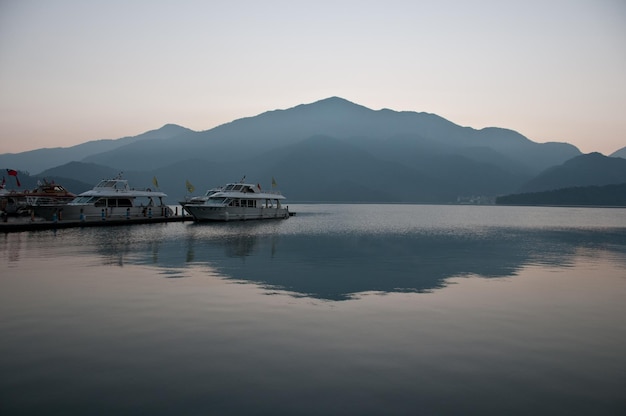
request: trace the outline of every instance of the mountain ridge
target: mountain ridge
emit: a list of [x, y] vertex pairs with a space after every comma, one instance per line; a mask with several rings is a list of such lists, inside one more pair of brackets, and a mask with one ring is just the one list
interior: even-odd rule
[[539, 192], [567, 188], [585, 186], [599, 186], [615, 184], [626, 182], [626, 159], [605, 156], [597, 152], [593, 152], [575, 157], [561, 164], [547, 169], [523, 185], [516, 193], [520, 193]]
[[[469, 196], [496, 196], [515, 192], [538, 175], [581, 154], [576, 147], [566, 143], [536, 143], [516, 131], [499, 127], [487, 127], [479, 130], [458, 125], [435, 114], [414, 111], [374, 110], [339, 97], [329, 98], [285, 109], [270, 110], [254, 116], [241, 118], [205, 131], [194, 131], [180, 126], [168, 124], [140, 135], [122, 139], [76, 161], [83, 165], [72, 165], [86, 177], [88, 166], [102, 166], [142, 182], [141, 187], [156, 175], [163, 190], [178, 199], [186, 195], [184, 183], [189, 179], [199, 191], [233, 181], [246, 174], [255, 181], [279, 175], [287, 196], [296, 200], [313, 200], [451, 203]], [[66, 162], [46, 169], [41, 173], [71, 172]], [[19, 159], [0, 159], [0, 166], [14, 167]]]
[[[428, 140], [440, 147], [457, 152], [464, 147], [481, 146], [490, 147], [525, 166], [529, 174], [535, 174], [548, 167], [580, 154], [579, 150], [570, 144], [558, 143], [538, 144], [514, 131], [501, 128], [487, 128], [479, 130], [460, 126], [439, 116], [427, 113], [399, 112], [388, 110], [372, 110], [344, 99], [336, 97], [307, 104], [302, 104], [288, 109], [267, 111], [256, 116], [239, 119], [202, 132], [196, 132], [177, 137], [175, 143], [167, 140], [158, 144], [159, 149], [150, 149], [135, 143], [120, 147], [106, 154], [99, 154], [88, 157], [84, 161], [126, 168], [120, 164], [123, 159], [136, 160], [140, 163], [139, 169], [150, 169], [156, 163], [163, 165], [169, 161], [173, 162], [195, 157], [200, 153], [210, 162], [227, 159], [242, 160], [288, 144], [314, 136], [326, 136], [354, 140], [365, 138], [384, 140], [392, 136], [408, 135]], [[144, 157], [147, 151], [151, 157]]]
[[81, 160], [90, 155], [96, 153], [106, 152], [125, 145], [129, 143], [147, 140], [158, 140], [176, 136], [193, 130], [173, 124], [166, 124], [158, 129], [150, 130], [135, 136], [127, 136], [117, 139], [101, 139], [89, 141], [74, 146], [36, 149], [24, 152], [0, 154], [0, 166], [18, 166], [25, 171], [41, 172], [52, 167], [65, 164], [69, 162]]

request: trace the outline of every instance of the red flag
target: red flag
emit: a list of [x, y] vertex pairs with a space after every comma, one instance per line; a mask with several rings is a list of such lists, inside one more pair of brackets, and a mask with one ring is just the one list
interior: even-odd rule
[[17, 171], [12, 169], [7, 169], [7, 172], [9, 176], [14, 176], [16, 178], [16, 182], [18, 187], [21, 187], [21, 185], [17, 176]]

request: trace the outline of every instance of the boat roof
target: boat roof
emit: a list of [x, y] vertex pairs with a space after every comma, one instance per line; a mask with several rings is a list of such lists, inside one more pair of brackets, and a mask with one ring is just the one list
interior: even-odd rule
[[78, 196], [88, 196], [125, 197], [165, 197], [168, 195], [159, 191], [153, 191], [149, 188], [143, 189], [135, 189], [130, 187], [127, 180], [123, 179], [106, 179], [101, 181], [91, 190], [82, 193]]
[[222, 189], [210, 196], [210, 198], [222, 198], [226, 197], [235, 198], [258, 199], [286, 199], [279, 191], [263, 191], [259, 185], [244, 183], [230, 183], [225, 185]]
[[59, 184], [45, 182], [42, 184], [38, 184], [37, 188], [31, 190], [27, 189], [21, 190], [9, 190], [0, 186], [0, 195], [23, 196], [38, 196], [36, 195], [49, 196], [51, 195], [56, 196], [65, 196], [72, 197], [76, 195], [72, 193]]

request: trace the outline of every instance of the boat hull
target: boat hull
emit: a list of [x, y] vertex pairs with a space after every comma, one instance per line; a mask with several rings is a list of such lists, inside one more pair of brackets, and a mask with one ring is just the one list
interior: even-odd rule
[[112, 219], [135, 218], [148, 218], [169, 217], [174, 215], [173, 211], [167, 206], [161, 206], [147, 207], [143, 206], [123, 207], [112, 207], [106, 208], [89, 205], [78, 205], [66, 204], [64, 205], [38, 206], [34, 208], [34, 215], [49, 221], [76, 220], [94, 220], [98, 219], [103, 220]]
[[197, 205], [183, 205], [184, 210], [188, 212], [193, 217], [195, 221], [238, 221], [268, 219], [284, 219], [289, 218], [290, 214], [287, 207], [274, 208], [268, 207], [257, 208], [249, 207], [220, 207]]

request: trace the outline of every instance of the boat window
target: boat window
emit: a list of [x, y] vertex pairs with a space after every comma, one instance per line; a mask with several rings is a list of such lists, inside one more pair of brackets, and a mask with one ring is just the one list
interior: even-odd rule
[[[152, 199], [152, 198], [144, 196], [139, 196], [135, 198], [134, 203], [135, 206], [149, 206], [154, 205]], [[131, 205], [129, 205], [129, 207], [133, 205], [131, 200]]]
[[208, 201], [209, 202], [213, 204], [224, 204], [228, 201], [230, 201], [230, 199], [223, 197], [210, 197]]
[[72, 203], [77, 204], [86, 204], [91, 203], [94, 199], [93, 197], [89, 196], [84, 196], [80, 197], [76, 197], [72, 202]]
[[233, 190], [233, 189], [235, 185], [229, 184], [231, 185], [226, 186], [225, 190], [228, 191]]
[[248, 200], [248, 205], [246, 206], [251, 207], [256, 207], [256, 200]]
[[97, 207], [105, 207], [106, 205], [106, 200], [105, 198], [101, 198], [97, 200], [94, 205]]
[[117, 206], [120, 207], [132, 207], [132, 203], [130, 199], [127, 198], [117, 199]]

